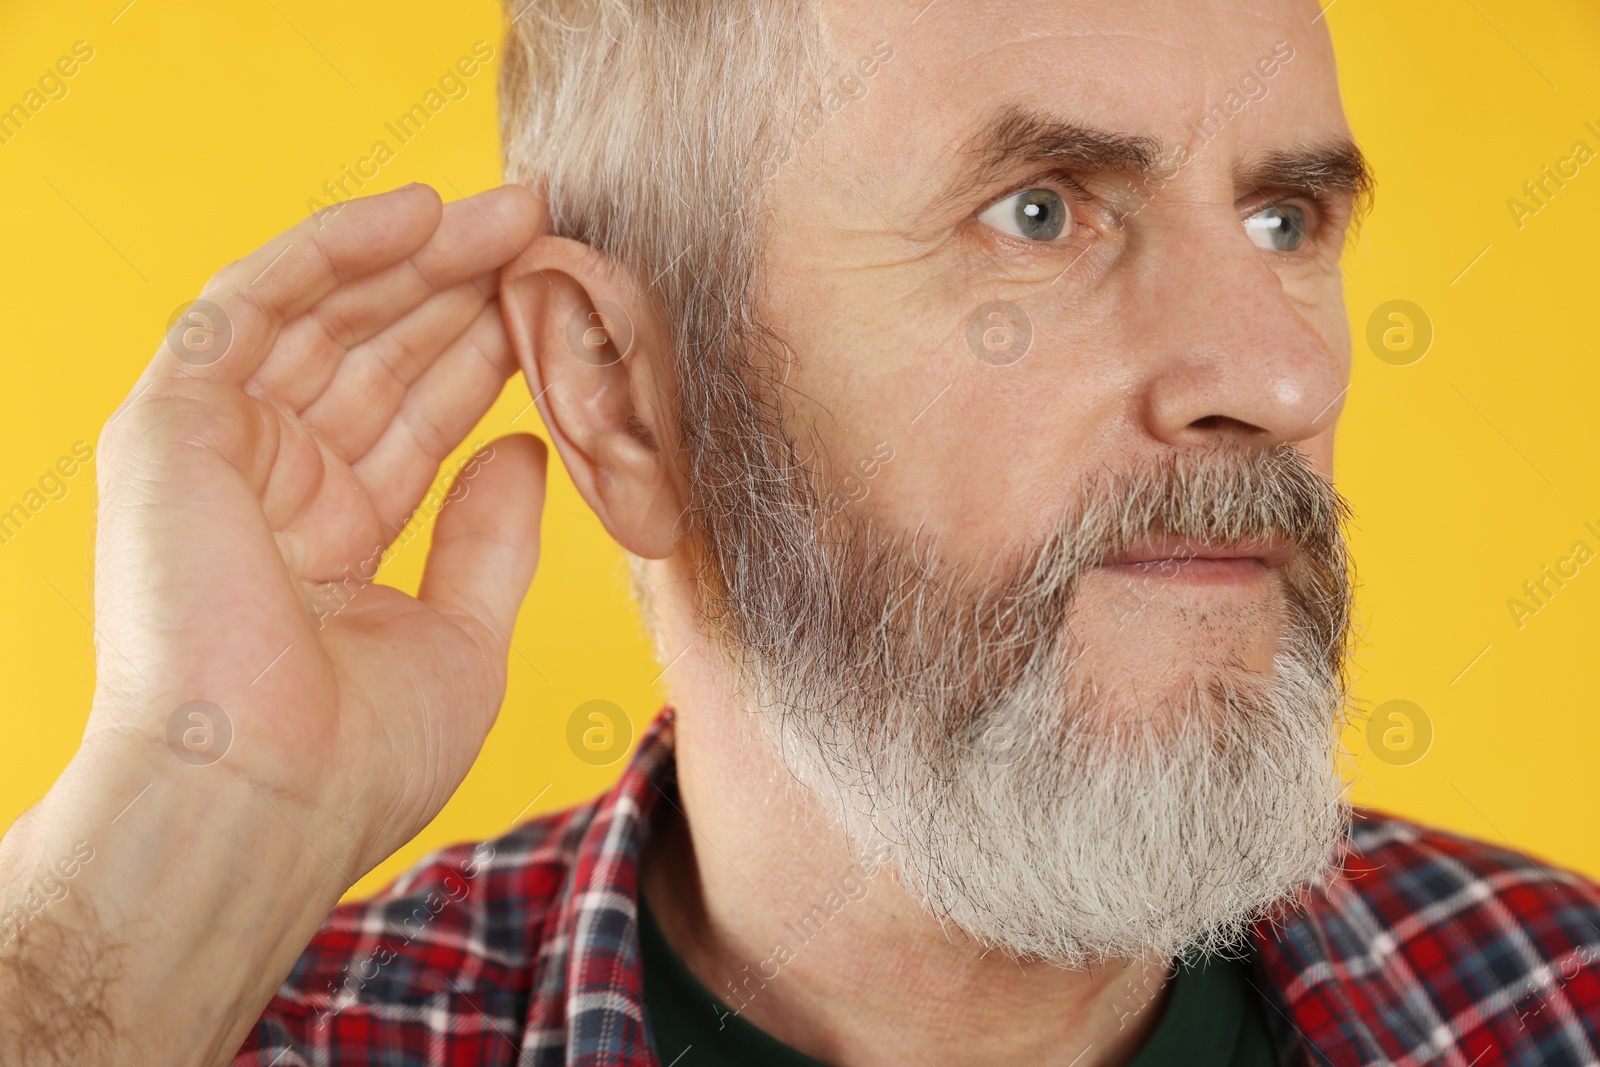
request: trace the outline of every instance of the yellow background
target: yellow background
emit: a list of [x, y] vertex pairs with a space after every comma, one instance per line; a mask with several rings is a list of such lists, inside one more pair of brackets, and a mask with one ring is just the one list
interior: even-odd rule
[[[1587, 564], [1519, 628], [1506, 603], [1581, 539], [1600, 552], [1600, 470], [1596, 463], [1596, 236], [1600, 234], [1600, 160], [1589, 164], [1519, 229], [1506, 202], [1583, 140], [1600, 152], [1600, 10], [1589, 0], [1552, 0], [1532, 10], [1514, 0], [1336, 0], [1330, 11], [1351, 122], [1382, 179], [1378, 208], [1345, 264], [1356, 360], [1339, 452], [1339, 478], [1358, 515], [1352, 534], [1359, 575], [1358, 707], [1404, 698], [1422, 707], [1435, 735], [1424, 757], [1403, 767], [1376, 758], [1361, 727], [1350, 730], [1358, 799], [1481, 838], [1511, 841], [1532, 853], [1600, 877], [1600, 826], [1594, 817], [1600, 728], [1600, 562]], [[387, 135], [383, 125], [409, 109], [480, 39], [496, 58], [377, 173], [365, 192], [424, 180], [451, 200], [499, 182], [495, 89], [502, 31], [497, 6], [392, 0], [332, 5], [301, 0], [97, 0], [75, 5], [9, 4], [0, 9], [0, 107], [9, 107], [81, 39], [95, 54], [0, 152], [4, 238], [0, 260], [0, 512], [19, 502], [78, 440], [90, 443], [158, 343], [170, 316], [218, 268], [305, 216], [308, 200]], [[516, 819], [580, 801], [605, 787], [620, 769], [583, 764], [565, 742], [568, 715], [591, 698], [616, 701], [641, 728], [661, 703], [658, 673], [627, 597], [619, 553], [553, 461], [542, 565], [515, 631], [508, 700], [482, 754], [459, 792], [429, 828], [352, 890], [367, 894], [436, 846], [501, 833]], [[79, 741], [93, 689], [90, 611], [93, 470], [85, 470], [0, 550], [0, 626], [4, 719], [0, 748], [0, 823], [7, 823], [44, 793]], [[1436, 330], [1431, 350], [1409, 367], [1380, 362], [1364, 341], [1374, 308], [1399, 298], [1421, 306]], [[519, 377], [468, 442], [540, 426]], [[426, 548], [420, 539], [399, 552], [383, 579], [413, 589]]]

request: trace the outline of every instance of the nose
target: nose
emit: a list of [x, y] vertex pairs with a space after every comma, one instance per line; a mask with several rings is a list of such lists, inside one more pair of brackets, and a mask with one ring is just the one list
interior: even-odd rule
[[1191, 229], [1179, 249], [1164, 247], [1145, 287], [1153, 301], [1139, 349], [1147, 357], [1143, 417], [1152, 436], [1175, 446], [1202, 446], [1223, 435], [1257, 447], [1308, 441], [1334, 425], [1347, 390], [1347, 362], [1334, 347], [1343, 346], [1342, 301], [1338, 301], [1339, 337], [1326, 337], [1287, 295], [1282, 277], [1233, 219], [1221, 219], [1202, 236]]

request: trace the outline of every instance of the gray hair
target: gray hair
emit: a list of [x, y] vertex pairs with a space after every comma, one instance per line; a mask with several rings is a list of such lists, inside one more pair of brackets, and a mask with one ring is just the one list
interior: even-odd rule
[[[701, 561], [701, 584], [713, 600], [735, 558], [720, 558], [750, 541], [742, 517], [766, 512], [808, 488], [793, 447], [783, 434], [776, 372], [790, 357], [755, 314], [768, 182], [775, 153], [797, 138], [827, 63], [822, 31], [812, 0], [507, 0], [510, 18], [500, 76], [501, 132], [506, 177], [545, 194], [555, 232], [585, 243], [624, 267], [643, 289], [635, 298], [659, 312], [671, 331], [679, 405], [678, 448], [690, 482], [689, 535]], [[631, 558], [634, 592], [649, 619], [651, 611], [639, 561]]]

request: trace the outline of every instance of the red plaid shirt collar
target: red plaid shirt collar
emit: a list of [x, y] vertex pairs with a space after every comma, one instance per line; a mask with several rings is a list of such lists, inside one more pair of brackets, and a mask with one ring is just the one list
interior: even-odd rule
[[[638, 862], [653, 806], [673, 797], [672, 708], [655, 720], [616, 786], [588, 804], [533, 820], [498, 838], [437, 852], [371, 900], [342, 905], [330, 915], [241, 1048], [236, 1067], [307, 1067], [332, 1064], [658, 1067], [644, 1016], [637, 923]], [[1339, 879], [1305, 892], [1299, 906], [1258, 925], [1254, 934], [1254, 976], [1283, 1063], [1341, 1067], [1438, 1064], [1460, 1067], [1600, 1065], [1600, 887], [1524, 855], [1365, 811], [1356, 824]]]

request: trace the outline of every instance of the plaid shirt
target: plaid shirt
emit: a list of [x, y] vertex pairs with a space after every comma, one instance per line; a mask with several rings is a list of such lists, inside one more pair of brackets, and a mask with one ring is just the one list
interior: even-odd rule
[[[312, 941], [235, 1058], [235, 1067], [319, 1067], [331, 1064], [657, 1067], [644, 1016], [636, 906], [641, 847], [654, 803], [672, 792], [672, 719], [670, 707], [653, 723], [616, 787], [587, 805], [533, 820], [491, 841], [442, 849], [371, 900], [337, 907]], [[1497, 847], [1364, 811], [1358, 819], [1338, 880], [1303, 892], [1301, 902], [1254, 929], [1254, 976], [1283, 1064], [1341, 1067], [1436, 1064], [1462, 1067], [1600, 1065], [1600, 886]]]

